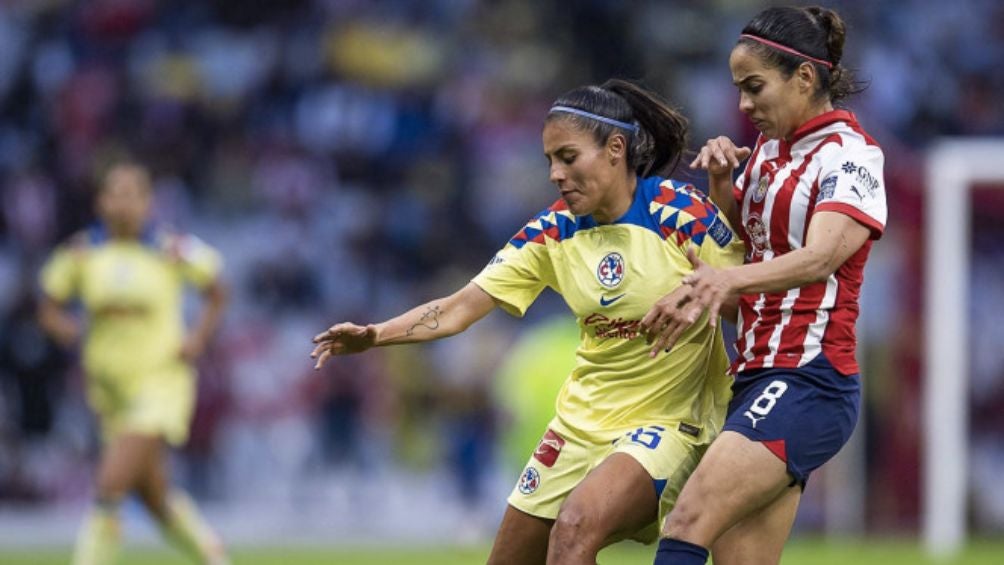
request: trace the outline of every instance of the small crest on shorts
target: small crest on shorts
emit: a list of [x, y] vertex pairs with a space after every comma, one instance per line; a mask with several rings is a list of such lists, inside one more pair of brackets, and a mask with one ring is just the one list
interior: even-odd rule
[[547, 468], [551, 468], [554, 464], [559, 456], [562, 448], [566, 441], [549, 428], [538, 444], [532, 456]]
[[613, 288], [620, 284], [624, 278], [625, 272], [625, 263], [623, 258], [619, 253], [611, 252], [606, 255], [600, 262], [597, 268], [596, 274], [597, 278], [602, 285], [608, 288]]
[[518, 488], [521, 493], [525, 495], [531, 494], [539, 488], [541, 480], [539, 472], [533, 467], [527, 467], [521, 476], [518, 484]]

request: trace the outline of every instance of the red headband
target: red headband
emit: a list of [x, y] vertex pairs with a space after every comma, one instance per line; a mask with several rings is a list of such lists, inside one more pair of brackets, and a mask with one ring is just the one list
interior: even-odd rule
[[829, 69], [833, 69], [833, 63], [813, 57], [787, 46], [756, 36], [748, 34], [741, 34], [740, 37], [749, 39], [767, 45], [776, 49], [805, 59], [823, 65]]

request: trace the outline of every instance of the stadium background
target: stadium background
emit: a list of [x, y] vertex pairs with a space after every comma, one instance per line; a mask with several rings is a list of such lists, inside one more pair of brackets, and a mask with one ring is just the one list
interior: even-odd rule
[[[201, 501], [224, 535], [238, 548], [461, 544], [475, 547], [456, 562], [481, 560], [519, 466], [537, 439], [576, 336], [555, 296], [545, 296], [522, 322], [496, 313], [467, 333], [429, 346], [382, 349], [311, 371], [309, 337], [335, 320], [375, 321], [458, 287], [471, 277], [531, 214], [554, 200], [538, 138], [547, 103], [570, 87], [615, 76], [640, 79], [677, 103], [692, 120], [692, 147], [719, 133], [750, 144], [755, 133], [740, 112], [725, 61], [740, 27], [765, 4], [751, 0], [686, 1], [270, 0], [256, 1], [50, 0], [2, 3], [0, 16], [0, 560], [59, 554], [71, 543], [89, 494], [96, 444], [75, 360], [44, 340], [33, 320], [36, 268], [55, 243], [90, 222], [95, 173], [109, 160], [128, 153], [150, 164], [157, 178], [157, 218], [195, 233], [224, 251], [233, 297], [223, 331], [201, 364], [200, 399], [191, 442], [174, 460], [176, 477]], [[868, 267], [860, 325], [867, 403], [849, 462], [830, 466], [809, 490], [797, 526], [797, 540], [837, 535], [842, 546], [880, 549], [857, 561], [890, 563], [913, 546], [920, 522], [922, 284], [923, 226], [924, 154], [940, 136], [1003, 136], [1004, 127], [1004, 5], [992, 0], [833, 2], [850, 27], [844, 62], [871, 85], [849, 104], [886, 151], [890, 224]], [[1004, 533], [1004, 492], [998, 477], [1004, 465], [1004, 374], [998, 313], [1004, 311], [1003, 191], [975, 191], [972, 290], [970, 527], [990, 556], [1004, 553], [992, 540]], [[143, 546], [157, 539], [138, 507], [126, 507], [127, 531]], [[789, 562], [807, 563], [828, 548], [803, 541]], [[377, 562], [373, 554], [359, 553], [343, 562]], [[644, 551], [626, 561], [648, 562]]]

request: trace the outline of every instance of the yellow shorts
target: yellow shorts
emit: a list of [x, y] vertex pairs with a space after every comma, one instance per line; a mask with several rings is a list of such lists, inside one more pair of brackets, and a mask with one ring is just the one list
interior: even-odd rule
[[660, 526], [674, 505], [685, 482], [696, 467], [712, 439], [705, 436], [701, 440], [680, 430], [680, 425], [666, 422], [612, 432], [601, 441], [586, 439], [585, 434], [575, 433], [555, 417], [529, 460], [508, 499], [510, 505], [533, 516], [555, 519], [563, 502], [588, 473], [613, 453], [625, 453], [637, 460], [653, 479], [653, 486], [659, 494], [659, 506], [657, 520], [631, 537], [644, 543], [653, 543], [658, 537]]
[[89, 404], [98, 416], [101, 427], [102, 441], [107, 442], [120, 434], [135, 433], [162, 437], [172, 446], [180, 446], [187, 440], [195, 402], [195, 380], [193, 371], [185, 366], [177, 366], [170, 369], [138, 378], [128, 379], [92, 374], [88, 375], [87, 391]]

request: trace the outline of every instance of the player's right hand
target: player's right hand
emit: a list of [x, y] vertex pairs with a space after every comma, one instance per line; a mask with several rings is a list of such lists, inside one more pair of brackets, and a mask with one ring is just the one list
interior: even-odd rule
[[316, 359], [315, 369], [320, 369], [331, 356], [357, 353], [367, 350], [375, 345], [377, 334], [376, 326], [372, 324], [362, 326], [347, 322], [343, 322], [332, 326], [323, 332], [316, 335], [312, 340], [316, 345], [311, 354], [311, 358]]
[[693, 325], [700, 313], [691, 311], [687, 306], [691, 301], [692, 286], [681, 285], [655, 303], [640, 323], [640, 331], [645, 336], [647, 344], [654, 345], [649, 355], [654, 358], [660, 350], [669, 352], [686, 329]]
[[731, 139], [725, 136], [720, 136], [708, 140], [697, 156], [690, 164], [690, 168], [706, 170], [712, 176], [731, 174], [752, 152], [749, 147], [737, 147]]

